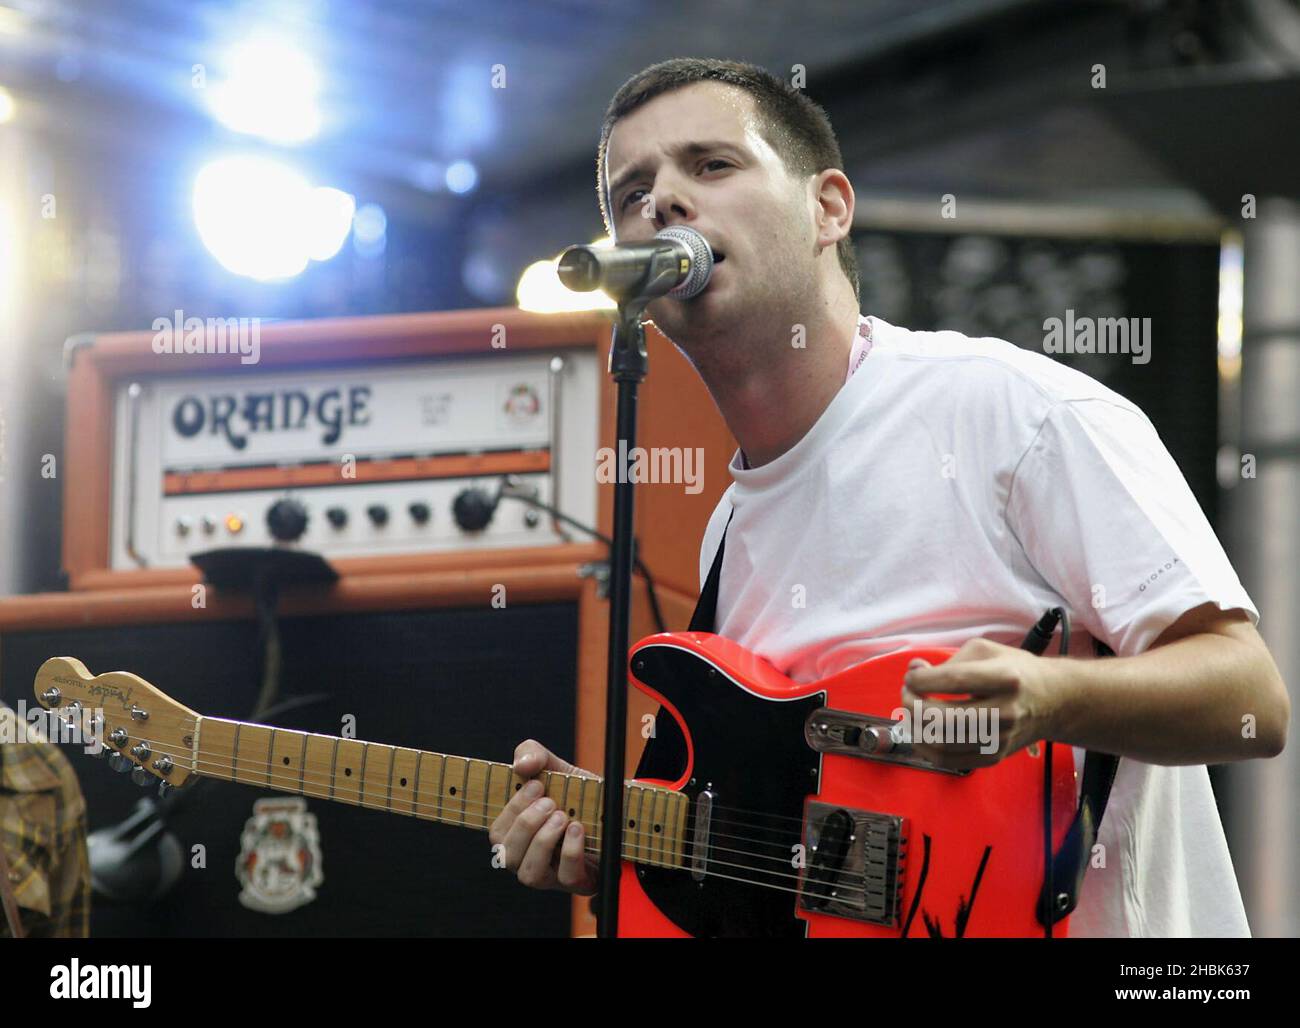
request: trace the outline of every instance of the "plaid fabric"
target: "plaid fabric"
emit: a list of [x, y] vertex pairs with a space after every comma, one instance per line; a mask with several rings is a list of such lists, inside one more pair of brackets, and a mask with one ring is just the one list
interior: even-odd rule
[[[0, 838], [10, 867], [10, 884], [15, 894], [23, 927], [29, 937], [85, 937], [89, 935], [90, 869], [87, 851], [85, 802], [76, 776], [66, 757], [54, 745], [40, 737], [9, 708], [0, 703], [0, 740], [17, 740], [25, 737], [27, 741], [0, 741]], [[0, 913], [0, 937], [9, 937], [8, 926]]]

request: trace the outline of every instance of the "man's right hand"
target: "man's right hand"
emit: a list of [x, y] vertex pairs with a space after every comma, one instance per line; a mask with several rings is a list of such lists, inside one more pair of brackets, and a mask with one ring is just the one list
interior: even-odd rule
[[593, 778], [599, 777], [562, 760], [534, 740], [525, 740], [515, 750], [513, 769], [518, 776], [530, 781], [516, 792], [490, 827], [489, 838], [494, 848], [502, 846], [506, 866], [526, 886], [542, 889], [558, 889], [586, 895], [595, 894], [598, 884], [598, 861], [595, 852], [588, 854], [584, 827], [579, 819], [572, 819], [544, 794], [544, 788], [538, 777], [544, 770]]

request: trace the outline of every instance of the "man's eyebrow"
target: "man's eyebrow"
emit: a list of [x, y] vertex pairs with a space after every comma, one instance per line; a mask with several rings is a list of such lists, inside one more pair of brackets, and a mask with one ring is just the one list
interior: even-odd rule
[[[670, 152], [675, 156], [683, 155], [691, 157], [714, 151], [725, 149], [740, 152], [739, 144], [722, 140], [690, 142], [678, 144], [670, 148]], [[648, 163], [642, 162], [620, 173], [609, 185], [609, 194], [611, 201], [631, 181], [648, 174], [650, 167]]]

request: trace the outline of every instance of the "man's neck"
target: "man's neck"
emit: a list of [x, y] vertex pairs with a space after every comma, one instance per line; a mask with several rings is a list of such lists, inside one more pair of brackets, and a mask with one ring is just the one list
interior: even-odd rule
[[[849, 302], [806, 324], [801, 346], [797, 346], [793, 331], [780, 339], [768, 340], [768, 360], [750, 362], [746, 367], [711, 370], [702, 366], [698, 369], [750, 467], [755, 468], [771, 462], [792, 448], [814, 425], [844, 383], [858, 318], [856, 303], [851, 295]], [[736, 346], [747, 346], [748, 340], [736, 340]]]

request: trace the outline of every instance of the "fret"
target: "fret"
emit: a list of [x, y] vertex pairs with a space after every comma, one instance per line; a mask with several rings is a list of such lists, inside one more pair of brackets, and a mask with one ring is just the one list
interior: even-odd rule
[[373, 809], [391, 809], [391, 769], [393, 753], [392, 747], [386, 745], [366, 743], [362, 774], [361, 806]]
[[466, 815], [464, 788], [464, 782], [469, 762], [464, 758], [447, 756], [444, 760], [444, 774], [442, 791], [443, 819], [451, 823], [464, 824]]
[[490, 824], [487, 804], [475, 798], [481, 795], [486, 796], [486, 784], [489, 767], [487, 761], [467, 760], [466, 764], [464, 790], [464, 801], [466, 816], [463, 823], [467, 826], [486, 830]]
[[305, 781], [306, 765], [305, 761], [307, 750], [307, 744], [309, 737], [308, 733], [302, 733], [302, 748], [299, 757], [299, 781], [298, 792], [302, 794], [305, 790]]
[[362, 783], [359, 771], [363, 767], [365, 755], [365, 745], [357, 740], [341, 739], [337, 743], [333, 799], [359, 806], [362, 799]]
[[443, 761], [440, 755], [421, 752], [417, 774], [417, 797], [419, 801], [416, 809], [418, 817], [430, 820], [439, 820], [442, 767]]
[[555, 804], [557, 809], [561, 808], [565, 784], [564, 776], [557, 772], [545, 772], [544, 779], [545, 788], [544, 795], [552, 800]]
[[393, 759], [390, 766], [389, 791], [389, 809], [402, 814], [415, 814], [418, 795], [417, 785], [419, 760], [422, 754], [408, 748], [399, 748], [394, 750]]
[[603, 803], [604, 781], [599, 779], [593, 790], [595, 794], [592, 800], [592, 842], [596, 847], [600, 847], [604, 824], [603, 819], [604, 808]]
[[579, 819], [583, 825], [588, 843], [594, 836], [599, 811], [590, 806], [587, 793], [591, 779], [584, 776], [581, 781], [579, 797]]
[[234, 737], [231, 752], [231, 773], [230, 777], [231, 781], [237, 781], [238, 757], [238, 751], [240, 731], [242, 727], [242, 723], [236, 723]]
[[237, 735], [235, 756], [236, 760], [236, 770], [233, 780], [240, 783], [267, 787], [271, 785], [270, 774], [270, 759], [274, 730], [264, 726], [245, 723], [241, 723]]
[[470, 790], [470, 768], [472, 761], [463, 758], [464, 762], [463, 776], [460, 793], [461, 813], [461, 825], [468, 825], [470, 814], [469, 802]]
[[635, 804], [640, 798], [641, 791], [639, 787], [628, 785], [625, 790], [624, 809], [624, 834], [621, 850], [625, 858], [634, 862], [641, 862], [639, 833], [640, 825], [639, 811], [635, 808]]
[[230, 781], [233, 781], [233, 756], [238, 729], [238, 723], [223, 719], [203, 719], [202, 748], [199, 752], [196, 769], [199, 774]]
[[438, 779], [438, 784], [436, 792], [437, 802], [435, 813], [435, 818], [441, 821], [447, 820], [444, 815], [445, 807], [443, 794], [443, 790], [446, 774], [447, 757], [442, 756], [439, 758]]
[[304, 733], [286, 729], [274, 729], [272, 735], [270, 769], [271, 787], [281, 791], [291, 792], [299, 791], [299, 775], [294, 775], [294, 761], [299, 760], [302, 747], [300, 740]]
[[511, 765], [507, 783], [507, 802], [514, 797], [514, 795], [522, 789], [526, 783], [524, 779], [514, 772], [513, 765]]
[[491, 821], [495, 819], [492, 807], [490, 793], [493, 764], [485, 761], [479, 762], [483, 768], [483, 798], [482, 803], [483, 825], [484, 830], [490, 828]]
[[499, 809], [492, 794], [492, 780], [493, 772], [499, 767], [495, 763], [483, 761], [485, 768], [483, 798], [483, 808], [486, 828], [490, 828], [491, 824], [499, 814]]
[[304, 760], [303, 794], [310, 797], [328, 800], [333, 798], [333, 771], [337, 740], [321, 735], [309, 734], [306, 739]]
[[333, 751], [331, 759], [329, 795], [329, 799], [333, 800], [335, 796], [336, 778], [339, 745], [342, 740], [336, 737], [334, 740]]
[[653, 791], [642, 786], [639, 790], [638, 818], [637, 830], [640, 837], [639, 844], [644, 862], [648, 862], [652, 859], [653, 851], [653, 834], [651, 830], [652, 810], [649, 816], [646, 810], [646, 799], [648, 794], [651, 799], [651, 806], [653, 810]]
[[566, 774], [564, 777], [564, 787], [561, 800], [557, 806], [569, 817], [573, 817], [574, 811], [569, 808], [568, 796], [572, 778], [572, 776]]
[[503, 781], [502, 792], [496, 811], [499, 814], [509, 802], [513, 794], [513, 774], [511, 765], [497, 765], [501, 768]]

